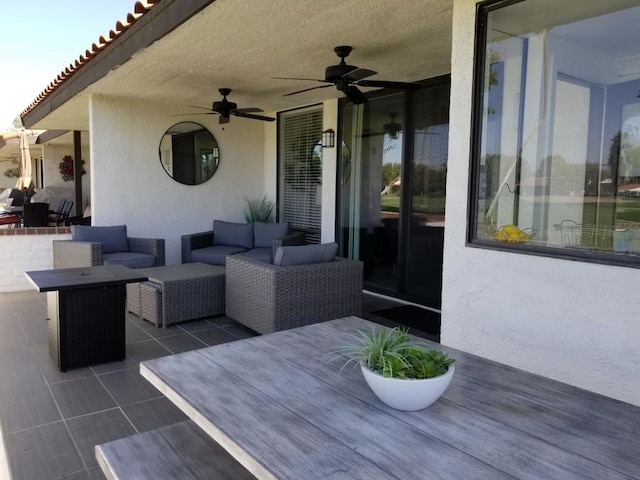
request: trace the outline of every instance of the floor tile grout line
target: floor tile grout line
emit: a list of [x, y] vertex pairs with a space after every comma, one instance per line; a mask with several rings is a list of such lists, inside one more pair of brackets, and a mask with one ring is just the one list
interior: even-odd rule
[[48, 388], [51, 396], [65, 428], [73, 444], [85, 470], [87, 470], [88, 467], [84, 459], [81, 454], [79, 446], [74, 436], [73, 435], [65, 417], [51, 387], [51, 385], [47, 384], [47, 388]]

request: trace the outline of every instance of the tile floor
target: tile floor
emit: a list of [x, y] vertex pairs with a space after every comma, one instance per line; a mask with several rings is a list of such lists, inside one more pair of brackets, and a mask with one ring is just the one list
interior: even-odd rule
[[[186, 416], [140, 376], [138, 368], [141, 361], [254, 336], [255, 332], [224, 316], [182, 323], [162, 330], [128, 313], [126, 329], [126, 360], [60, 372], [49, 356], [46, 323], [46, 294], [30, 292], [0, 293], [0, 423], [10, 470], [14, 480], [84, 479], [104, 479], [94, 455], [95, 445], [185, 420]], [[396, 305], [393, 300], [366, 294], [363, 303], [363, 317], [390, 326], [395, 324], [369, 313]], [[434, 340], [418, 331], [411, 332]]]

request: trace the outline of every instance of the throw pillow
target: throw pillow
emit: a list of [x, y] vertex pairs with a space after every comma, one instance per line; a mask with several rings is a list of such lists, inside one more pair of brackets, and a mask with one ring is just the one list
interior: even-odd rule
[[72, 240], [91, 242], [97, 242], [102, 244], [103, 253], [129, 252], [126, 225], [112, 226], [94, 226], [72, 225], [71, 228]]
[[254, 239], [253, 236], [253, 224], [249, 223], [237, 223], [214, 220], [213, 230], [214, 236], [213, 245], [222, 245], [243, 247], [249, 249], [253, 248]]
[[254, 248], [272, 248], [274, 240], [286, 236], [289, 230], [289, 223], [287, 222], [274, 223], [254, 222]]
[[296, 246], [282, 246], [277, 249], [274, 259], [274, 265], [279, 266], [288, 266], [330, 262], [334, 260], [338, 252], [338, 244], [334, 242], [331, 243]]

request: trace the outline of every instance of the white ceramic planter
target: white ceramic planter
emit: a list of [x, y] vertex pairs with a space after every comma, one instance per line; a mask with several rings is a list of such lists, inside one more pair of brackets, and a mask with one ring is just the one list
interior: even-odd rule
[[362, 372], [367, 383], [372, 390], [381, 401], [387, 405], [398, 410], [411, 411], [424, 409], [436, 401], [447, 389], [452, 379], [455, 369], [453, 365], [449, 367], [447, 373], [438, 377], [423, 379], [405, 379], [387, 378], [361, 365]]

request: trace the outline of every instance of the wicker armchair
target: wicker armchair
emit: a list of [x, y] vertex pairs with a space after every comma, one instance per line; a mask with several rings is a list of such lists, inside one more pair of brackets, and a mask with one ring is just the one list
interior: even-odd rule
[[[133, 268], [141, 268], [165, 265], [165, 239], [126, 237], [126, 227], [121, 226], [115, 227], [90, 227], [73, 225], [72, 230], [72, 240], [56, 240], [52, 242], [54, 268], [68, 268], [94, 266], [106, 264], [121, 264]], [[103, 245], [113, 246], [113, 240], [108, 245], [106, 237], [104, 244], [99, 241], [94, 241], [76, 234], [77, 228], [94, 229], [93, 231], [103, 231], [110, 228], [117, 229], [122, 238], [118, 240], [120, 244], [118, 248], [104, 251]]]
[[363, 262], [338, 258], [331, 262], [289, 266], [278, 266], [262, 262], [243, 255], [227, 256], [226, 271], [226, 315], [257, 332], [265, 334], [352, 315], [361, 315], [363, 279]]

